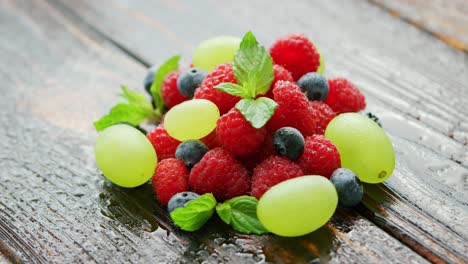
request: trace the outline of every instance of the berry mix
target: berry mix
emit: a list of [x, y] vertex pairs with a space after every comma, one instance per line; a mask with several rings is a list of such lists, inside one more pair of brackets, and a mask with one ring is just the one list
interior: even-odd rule
[[[282, 236], [299, 236], [312, 232], [327, 223], [338, 206], [353, 207], [361, 201], [364, 193], [362, 182], [380, 184], [392, 174], [395, 164], [393, 146], [374, 114], [361, 112], [366, 106], [365, 97], [353, 83], [343, 78], [326, 79], [323, 75], [324, 59], [315, 45], [304, 34], [293, 34], [276, 39], [268, 51], [259, 44], [252, 33], [248, 32], [242, 39], [223, 36], [204, 41], [195, 50], [191, 67], [179, 70], [179, 56], [172, 57], [158, 68], [151, 66], [144, 81], [145, 89], [151, 94], [153, 101], [149, 102], [145, 97], [122, 86], [124, 102], [114, 106], [109, 113], [93, 124], [100, 133], [95, 146], [96, 161], [104, 176], [117, 185], [129, 188], [145, 184], [152, 176], [152, 185], [159, 203], [166, 206], [175, 225], [186, 231], [197, 231], [216, 213], [225, 222], [241, 233], [254, 234], [273, 233]], [[146, 119], [160, 124], [145, 136], [135, 128]]]

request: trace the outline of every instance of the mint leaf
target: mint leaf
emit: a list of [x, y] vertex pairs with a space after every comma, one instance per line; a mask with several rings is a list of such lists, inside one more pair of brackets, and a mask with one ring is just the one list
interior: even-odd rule
[[250, 95], [250, 97], [244, 97], [247, 98], [254, 98], [260, 94], [266, 94], [270, 88], [272, 82], [274, 78], [273, 65], [272, 59], [270, 55], [263, 46], [259, 46], [257, 41], [253, 34], [250, 31], [244, 35], [239, 49], [234, 56], [233, 65], [233, 71], [237, 82], [246, 88]]
[[121, 89], [123, 90], [123, 94], [120, 95], [125, 99], [127, 99], [128, 103], [132, 105], [138, 106], [142, 109], [148, 112], [154, 111], [151, 102], [146, 99], [144, 95], [135, 92], [130, 90], [125, 86], [121, 84]]
[[122, 85], [121, 88], [123, 92], [120, 96], [128, 101], [127, 103], [119, 103], [112, 107], [109, 113], [98, 120], [99, 121], [94, 122], [94, 125], [97, 131], [101, 131], [108, 127], [118, 123], [128, 123], [134, 126], [138, 125], [142, 122], [147, 118], [152, 118], [156, 119], [157, 117], [150, 102], [141, 94], [135, 92]]
[[263, 127], [273, 115], [275, 110], [278, 105], [275, 101], [269, 98], [265, 97], [261, 97], [256, 99], [243, 99], [236, 104], [235, 106], [252, 126], [257, 129]]
[[226, 201], [224, 203], [216, 205], [216, 210], [221, 219], [225, 222], [233, 227], [237, 231], [242, 233], [251, 234], [251, 233], [259, 235], [264, 234], [268, 232], [259, 221], [256, 213], [258, 201], [255, 197], [249, 196], [239, 196]]
[[152, 95], [157, 109], [158, 109], [160, 114], [162, 114], [164, 110], [164, 102], [162, 98], [161, 91], [161, 87], [164, 79], [167, 75], [167, 74], [171, 72], [179, 69], [179, 65], [180, 55], [176, 55], [170, 58], [160, 66], [156, 72], [155, 77], [155, 78], [150, 89]]
[[217, 201], [211, 193], [207, 193], [189, 202], [183, 207], [178, 208], [172, 211], [170, 215], [175, 224], [183, 230], [188, 231], [195, 231], [202, 227], [211, 217], [214, 211]]
[[237, 84], [231, 83], [222, 83], [214, 87], [217, 89], [232, 95], [234, 96], [238, 96], [244, 98], [249, 97], [250, 95], [246, 89], [244, 87]]
[[113, 125], [119, 123], [125, 122], [135, 126], [139, 124], [145, 120], [147, 116], [147, 112], [139, 107], [137, 106], [123, 103], [119, 103], [113, 107], [110, 111], [110, 113], [104, 116], [97, 121], [94, 122], [94, 125], [97, 131], [101, 131], [108, 127]]

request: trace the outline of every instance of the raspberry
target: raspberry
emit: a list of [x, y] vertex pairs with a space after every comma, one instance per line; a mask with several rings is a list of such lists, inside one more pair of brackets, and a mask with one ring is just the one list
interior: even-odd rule
[[206, 153], [200, 161], [192, 169], [190, 173], [189, 180], [190, 185], [193, 191], [200, 194], [211, 193], [219, 200], [226, 200], [238, 196], [248, 194], [250, 189], [250, 181], [249, 174], [246, 168], [228, 151], [222, 148], [216, 148]]
[[242, 156], [248, 156], [256, 151], [264, 141], [266, 133], [266, 129], [263, 127], [259, 129], [254, 128], [243, 116], [237, 109], [233, 108], [227, 113], [220, 117], [217, 122], [217, 131], [218, 139], [222, 146], [235, 155]]
[[221, 146], [218, 139], [216, 132], [216, 129], [214, 129], [211, 133], [204, 137], [200, 139], [209, 149], [213, 149]]
[[278, 104], [274, 114], [267, 124], [267, 129], [272, 132], [274, 132], [280, 128], [288, 126], [296, 128], [305, 136], [311, 135], [315, 129], [315, 121], [309, 110], [309, 102], [306, 96], [297, 85], [291, 82], [283, 81], [278, 81], [273, 89], [274, 99]]
[[161, 92], [162, 98], [167, 108], [171, 108], [176, 105], [182, 102], [191, 99], [182, 95], [179, 91], [177, 85], [177, 80], [180, 74], [180, 71], [174, 71], [170, 73], [164, 78], [161, 88]]
[[290, 72], [283, 67], [279, 65], [275, 64], [273, 69], [274, 71], [274, 79], [271, 85], [271, 89], [269, 90], [265, 96], [271, 98], [273, 98], [273, 88], [278, 81], [280, 81], [280, 80], [293, 82], [294, 80]]
[[233, 83], [237, 83], [233, 73], [232, 66], [230, 63], [226, 63], [217, 66], [214, 70], [207, 75], [204, 80], [201, 84], [200, 87], [195, 90], [195, 94], [194, 98], [199, 99], [206, 99], [211, 101], [217, 105], [220, 111], [220, 115], [227, 113], [241, 98], [221, 91], [213, 87], [219, 84], [225, 82]]
[[340, 158], [339, 153], [335, 145], [328, 139], [321, 135], [313, 135], [306, 138], [305, 143], [304, 151], [303, 153], [296, 162], [302, 169], [305, 174], [310, 175], [321, 175], [330, 178], [331, 174], [337, 169], [341, 166]]
[[258, 165], [254, 170], [252, 178], [252, 190], [251, 195], [259, 199], [263, 194], [273, 186], [283, 181], [296, 177], [304, 175], [304, 174], [300, 166], [291, 161], [286, 158], [281, 157], [277, 156], [271, 156]]
[[158, 199], [163, 205], [167, 205], [167, 204], [172, 196], [178, 193], [187, 191], [189, 190], [188, 181], [189, 170], [185, 166], [183, 161], [174, 158], [170, 158], [159, 162], [152, 179], [152, 185]]
[[155, 150], [159, 161], [169, 158], [175, 158], [175, 153], [177, 148], [180, 143], [181, 142], [169, 136], [163, 125], [158, 125], [155, 129], [147, 134], [147, 137], [153, 146]]
[[320, 101], [311, 101], [309, 105], [310, 105], [310, 111], [316, 122], [316, 127], [314, 133], [314, 134], [318, 134], [323, 135], [328, 124], [336, 115], [336, 114], [331, 108], [331, 107], [324, 103]]
[[295, 81], [296, 81], [305, 74], [309, 72], [316, 72], [320, 64], [320, 55], [315, 47], [305, 35], [301, 34], [293, 34], [277, 39], [270, 48], [270, 53], [274, 62], [275, 63], [280, 65], [290, 71]]
[[272, 155], [276, 153], [275, 152], [273, 145], [273, 134], [267, 131], [265, 138], [263, 142], [256, 152], [248, 156], [239, 157], [239, 159], [249, 171], [253, 171], [256, 166], [263, 161]]
[[329, 93], [325, 101], [337, 114], [348, 112], [357, 112], [365, 108], [366, 104], [364, 95], [361, 93], [357, 87], [347, 80], [343, 78], [328, 79], [329, 89]]

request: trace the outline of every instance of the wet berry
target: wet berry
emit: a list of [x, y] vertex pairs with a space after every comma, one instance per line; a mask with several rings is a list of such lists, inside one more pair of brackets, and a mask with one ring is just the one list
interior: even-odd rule
[[206, 76], [207, 74], [203, 69], [197, 68], [191, 68], [186, 71], [181, 73], [181, 74], [177, 80], [177, 83], [178, 89], [182, 95], [189, 98], [193, 98], [196, 88], [198, 88]]
[[336, 189], [338, 194], [339, 204], [344, 207], [352, 207], [358, 204], [362, 199], [364, 193], [362, 184], [355, 173], [349, 169], [345, 168], [340, 168], [335, 170], [332, 175], [330, 179], [334, 185]]
[[191, 168], [197, 163], [198, 163], [208, 150], [208, 147], [202, 142], [198, 140], [189, 140], [183, 142], [179, 144], [176, 150], [175, 155], [176, 158], [182, 160], [187, 168]]
[[284, 127], [277, 130], [274, 134], [273, 141], [273, 145], [275, 150], [280, 156], [284, 156], [291, 160], [295, 160], [300, 157], [303, 152], [304, 148], [305, 141], [303, 136], [300, 131], [292, 127]]
[[315, 72], [310, 72], [301, 77], [298, 82], [298, 85], [301, 89], [307, 96], [310, 101], [316, 100], [317, 101], [324, 101], [328, 95], [329, 89], [328, 83], [326, 79], [320, 74]]

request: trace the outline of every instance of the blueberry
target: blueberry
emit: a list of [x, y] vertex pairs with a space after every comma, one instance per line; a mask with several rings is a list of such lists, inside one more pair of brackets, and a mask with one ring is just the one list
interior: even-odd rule
[[157, 69], [158, 71], [158, 66], [156, 65], [152, 65], [148, 70], [143, 82], [145, 90], [151, 95], [151, 93], [150, 89], [154, 80]]
[[364, 111], [360, 111], [359, 113], [369, 118], [379, 125], [381, 128], [382, 126], [382, 125], [378, 117], [372, 113], [370, 112]]
[[195, 199], [199, 197], [200, 195], [197, 194], [192, 192], [182, 192], [176, 194], [171, 197], [168, 203], [168, 212], [170, 213], [176, 209], [182, 207], [183, 207], [190, 201]]
[[273, 142], [274, 148], [277, 153], [282, 156], [285, 156], [291, 160], [295, 160], [299, 158], [303, 152], [304, 148], [305, 141], [303, 136], [300, 131], [292, 127], [284, 127], [279, 129], [274, 133]]
[[301, 89], [307, 96], [309, 100], [324, 101], [328, 95], [329, 89], [328, 83], [326, 79], [320, 74], [315, 72], [311, 72], [302, 76], [299, 80], [297, 84]]
[[345, 168], [340, 168], [335, 170], [332, 175], [330, 179], [334, 185], [337, 191], [339, 200], [339, 204], [344, 207], [352, 207], [358, 204], [362, 199], [364, 192], [363, 187], [360, 181], [355, 173], [349, 169]]
[[180, 74], [179, 79], [178, 77], [177, 83], [178, 89], [182, 95], [189, 98], [193, 98], [194, 97], [195, 89], [198, 88], [204, 79], [206, 75], [206, 73], [203, 69], [197, 68], [192, 68]]
[[175, 157], [178, 159], [182, 160], [187, 168], [192, 168], [195, 164], [199, 162], [206, 152], [208, 152], [208, 147], [202, 142], [198, 140], [189, 140], [183, 142], [179, 144], [176, 150]]

